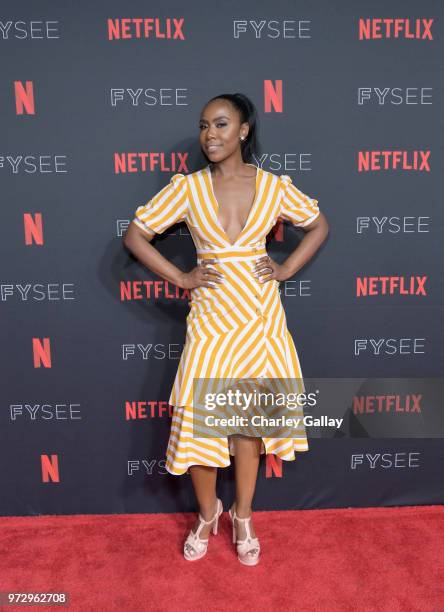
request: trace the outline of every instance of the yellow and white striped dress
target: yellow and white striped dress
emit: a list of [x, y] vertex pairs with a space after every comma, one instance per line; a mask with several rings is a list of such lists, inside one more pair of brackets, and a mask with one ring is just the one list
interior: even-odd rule
[[[175, 174], [167, 185], [145, 204], [137, 208], [133, 222], [146, 231], [160, 234], [177, 222], [184, 221], [187, 225], [196, 248], [198, 264], [206, 257], [219, 260], [213, 266], [224, 275], [223, 282], [215, 288], [199, 287], [191, 290], [190, 311], [186, 319], [186, 338], [168, 403], [174, 407], [170, 435], [166, 452], [166, 468], [171, 474], [182, 475], [193, 464], [221, 467], [228, 466], [234, 450], [231, 437], [193, 437], [193, 379], [204, 378], [226, 379], [267, 378], [303, 379], [297, 352], [292, 337], [287, 328], [285, 312], [280, 297], [278, 281], [272, 280], [261, 283], [253, 273], [254, 260], [267, 254], [265, 237], [280, 218], [300, 227], [308, 226], [319, 214], [318, 201], [301, 192], [287, 175], [275, 175], [256, 166], [256, 194], [246, 223], [235, 242], [231, 243], [218, 218], [218, 204], [213, 190], [210, 165], [202, 169], [188, 175]], [[303, 425], [298, 429], [297, 438], [262, 438], [261, 453], [273, 453], [284, 460], [295, 460], [295, 451], [308, 451], [308, 443]], [[302, 407], [292, 411], [292, 416], [303, 416]], [[295, 391], [305, 391], [303, 383]]]

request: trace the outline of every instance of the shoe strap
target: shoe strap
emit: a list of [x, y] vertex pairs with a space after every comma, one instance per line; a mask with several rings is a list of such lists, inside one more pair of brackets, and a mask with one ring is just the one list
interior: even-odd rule
[[249, 553], [253, 553], [254, 555], [259, 554], [260, 550], [260, 544], [258, 538], [248, 538], [237, 542], [237, 550], [239, 554], [245, 555]]
[[204, 540], [200, 539], [197, 531], [196, 533], [190, 532], [185, 542], [185, 549], [187, 546], [193, 549], [196, 553], [200, 553], [206, 548], [208, 544], [208, 540]]
[[202, 527], [200, 524], [196, 532], [194, 534], [191, 530], [187, 538], [187, 542], [193, 545], [198, 544], [207, 544], [209, 540], [208, 539], [208, 538], [204, 540], [200, 538], [200, 534]]
[[236, 513], [235, 509], [232, 509], [233, 519], [239, 521], [243, 523], [247, 534], [245, 539], [236, 541], [241, 545], [247, 543], [254, 543], [257, 548], [259, 546], [259, 542], [257, 537], [253, 538], [251, 535], [249, 523], [251, 519], [251, 515], [245, 518], [239, 518]]
[[[215, 515], [210, 520], [206, 521], [204, 519], [200, 513], [198, 515], [200, 523], [196, 532], [194, 535], [199, 536], [200, 533], [204, 525], [207, 525], [212, 523], [217, 517], [219, 513], [219, 499], [217, 499], [217, 507]], [[205, 542], [209, 540], [204, 540]]]

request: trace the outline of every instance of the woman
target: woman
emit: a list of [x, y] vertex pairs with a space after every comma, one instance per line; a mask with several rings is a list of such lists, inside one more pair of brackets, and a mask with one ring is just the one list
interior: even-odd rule
[[[247, 565], [257, 565], [261, 546], [254, 530], [251, 513], [260, 455], [273, 452], [283, 460], [295, 460], [295, 451], [309, 450], [303, 427], [297, 439], [234, 434], [229, 436], [201, 437], [193, 436], [193, 428], [198, 424], [193, 406], [193, 381], [204, 378], [275, 378], [302, 379], [296, 348], [287, 327], [279, 292], [279, 282], [290, 278], [312, 258], [328, 235], [328, 225], [315, 200], [302, 193], [287, 175], [277, 176], [247, 162], [255, 154], [256, 136], [256, 111], [251, 101], [242, 94], [223, 94], [211, 99], [202, 110], [199, 123], [201, 148], [211, 163], [203, 169], [188, 175], [175, 174], [169, 183], [144, 206], [139, 206], [124, 238], [124, 244], [141, 262], [158, 275], [182, 288], [190, 290], [191, 298], [187, 324], [186, 340], [169, 400], [174, 409], [165, 467], [172, 474], [190, 473], [200, 512], [184, 544], [184, 559], [197, 560], [206, 555], [210, 531], [216, 534], [223, 503], [216, 496], [217, 468], [230, 465], [230, 454], [235, 457], [236, 498], [229, 511], [239, 561]], [[197, 250], [197, 265], [190, 272], [183, 272], [161, 255], [150, 243], [152, 237], [180, 221], [186, 221]], [[296, 250], [280, 265], [266, 254], [265, 239], [279, 217], [306, 231]]]

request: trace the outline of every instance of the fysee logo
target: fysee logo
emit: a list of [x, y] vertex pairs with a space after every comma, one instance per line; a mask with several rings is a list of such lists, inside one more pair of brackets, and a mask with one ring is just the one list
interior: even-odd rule
[[371, 216], [358, 216], [356, 224], [356, 233], [361, 235], [370, 231], [377, 234], [388, 233], [392, 234], [403, 233], [407, 234], [426, 233], [430, 233], [430, 216], [395, 216], [389, 217], [385, 216], [381, 217]]
[[130, 460], [127, 461], [127, 470], [128, 476], [132, 476], [139, 472], [143, 470], [147, 476], [152, 476], [157, 465], [157, 473], [161, 475], [169, 474], [165, 467], [166, 461], [163, 459], [152, 458], [154, 459]]
[[4, 22], [0, 21], [0, 33], [3, 39], [7, 40], [11, 38], [20, 39], [59, 39], [59, 21], [40, 21], [34, 20], [27, 22], [21, 20], [16, 22], [10, 21]]
[[397, 87], [391, 88], [387, 87], [383, 88], [373, 87], [362, 87], [358, 89], [358, 106], [368, 102], [382, 106], [389, 104], [398, 106], [403, 104], [408, 105], [429, 105], [433, 104], [432, 99], [432, 94], [426, 92], [433, 91], [433, 87], [424, 87], [420, 88], [414, 87], [401, 88]]
[[384, 469], [394, 468], [392, 469], [403, 468], [420, 468], [419, 461], [420, 452], [400, 452], [398, 453], [377, 453], [373, 455], [369, 453], [363, 454], [355, 454], [351, 455], [351, 469], [355, 469], [359, 466], [364, 466], [371, 469], [381, 468]]
[[426, 338], [360, 338], [354, 340], [354, 356], [361, 356], [361, 353], [368, 354], [375, 356], [394, 355], [404, 356], [408, 355], [425, 354], [425, 344]]

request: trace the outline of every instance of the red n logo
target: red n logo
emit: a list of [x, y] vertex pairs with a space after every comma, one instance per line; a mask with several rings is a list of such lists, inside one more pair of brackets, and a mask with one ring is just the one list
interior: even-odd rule
[[33, 338], [32, 341], [33, 350], [34, 366], [36, 368], [40, 367], [42, 363], [44, 366], [49, 368], [52, 367], [51, 361], [50, 342], [49, 338], [43, 338], [43, 345], [39, 338]]
[[14, 81], [14, 86], [16, 106], [16, 113], [20, 115], [24, 114], [24, 109], [28, 113], [26, 114], [35, 115], [35, 107], [34, 98], [33, 85], [32, 81], [26, 81], [26, 86], [24, 89], [22, 82], [18, 81]]
[[29, 245], [33, 243], [40, 245], [43, 245], [43, 238], [42, 217], [41, 213], [35, 213], [35, 215], [28, 213], [24, 213], [25, 244]]
[[282, 459], [276, 455], [269, 453], [271, 454], [266, 454], [266, 478], [270, 478], [274, 476], [282, 478]]
[[265, 100], [264, 109], [265, 112], [271, 112], [273, 106], [274, 111], [282, 113], [283, 111], [283, 103], [282, 84], [282, 80], [277, 80], [275, 87], [270, 80], [264, 80], [264, 96]]
[[45, 482], [60, 482], [59, 468], [58, 461], [58, 455], [53, 454], [50, 458], [48, 455], [41, 455], [42, 481]]

